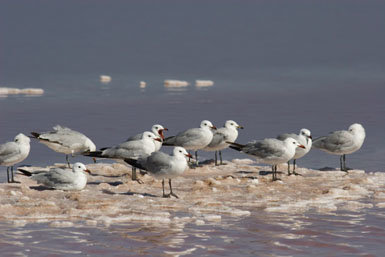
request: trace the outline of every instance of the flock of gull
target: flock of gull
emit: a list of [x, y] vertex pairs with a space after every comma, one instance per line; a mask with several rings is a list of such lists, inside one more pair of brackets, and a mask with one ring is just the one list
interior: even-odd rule
[[[348, 172], [345, 155], [350, 154], [361, 148], [365, 138], [365, 130], [362, 125], [357, 123], [353, 124], [346, 130], [335, 131], [327, 135], [313, 140], [309, 129], [301, 129], [299, 134], [283, 134], [278, 137], [252, 141], [246, 144], [240, 144], [235, 142], [238, 136], [238, 129], [244, 129], [234, 121], [230, 120], [226, 121], [224, 127], [217, 129], [209, 120], [203, 120], [198, 128], [190, 128], [166, 139], [163, 133], [169, 129], [157, 124], [153, 125], [152, 129], [129, 138], [121, 144], [97, 150], [95, 145], [88, 137], [81, 133], [68, 128], [57, 125], [52, 131], [39, 133], [34, 132], [28, 137], [21, 133], [16, 136], [12, 142], [8, 142], [0, 145], [0, 166], [7, 166], [7, 177], [8, 183], [18, 183], [14, 179], [13, 165], [23, 161], [30, 154], [30, 137], [36, 139], [55, 151], [66, 155], [66, 159], [69, 169], [52, 168], [48, 171], [42, 170], [31, 172], [21, 168], [17, 169], [24, 175], [29, 176], [34, 180], [47, 187], [62, 190], [81, 190], [87, 185], [87, 176], [85, 172], [90, 172], [84, 164], [77, 162], [72, 165], [72, 170], [69, 160], [69, 156], [82, 155], [92, 157], [96, 163], [96, 158], [104, 158], [113, 159], [132, 166], [132, 179], [142, 183], [137, 177], [136, 169], [147, 171], [150, 175], [162, 180], [163, 197], [178, 196], [172, 191], [171, 179], [182, 174], [185, 170], [199, 166], [197, 150], [215, 151], [215, 165], [222, 165], [223, 163], [221, 151], [228, 147], [254, 157], [258, 163], [262, 163], [272, 165], [272, 171], [273, 181], [278, 180], [277, 173], [277, 165], [288, 162], [288, 175], [300, 175], [295, 171], [296, 160], [307, 154], [312, 147], [317, 148], [328, 153], [340, 156], [340, 170]], [[174, 146], [172, 156], [159, 150], [162, 146]], [[164, 185], [164, 179], [168, 179], [170, 193], [166, 195]], [[187, 150], [195, 151], [195, 161], [191, 154]], [[293, 159], [293, 168], [290, 172], [290, 163]], [[218, 164], [218, 151], [220, 159]]]

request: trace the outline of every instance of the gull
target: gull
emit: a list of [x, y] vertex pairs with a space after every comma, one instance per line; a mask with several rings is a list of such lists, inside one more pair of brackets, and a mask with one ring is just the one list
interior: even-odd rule
[[272, 171], [273, 181], [277, 180], [277, 165], [282, 163], [286, 163], [294, 157], [297, 147], [304, 148], [305, 150], [305, 147], [292, 138], [288, 138], [282, 141], [274, 138], [267, 138], [260, 141], [256, 141], [250, 142], [245, 145], [235, 143], [227, 142], [231, 145], [229, 147], [236, 150], [247, 154], [253, 156], [256, 160], [258, 162], [272, 165]]
[[61, 190], [80, 190], [84, 189], [87, 183], [87, 175], [83, 172], [90, 172], [83, 163], [78, 162], [73, 165], [72, 171], [71, 169], [52, 168], [48, 171], [44, 170], [39, 170], [34, 172], [30, 172], [26, 170], [19, 168], [18, 170], [25, 175], [30, 177], [38, 183], [50, 188]]
[[[168, 131], [168, 129], [163, 127], [162, 125], [156, 124], [154, 125], [153, 125], [151, 130], [154, 134], [156, 136], [161, 138], [161, 142], [157, 141], [158, 140], [154, 141], [155, 147], [155, 151], [159, 151], [162, 145], [164, 138], [164, 131]], [[142, 139], [143, 133], [140, 133], [127, 139], [126, 141], [130, 141]]]
[[200, 128], [192, 128], [179, 133], [175, 136], [169, 137], [164, 140], [163, 145], [168, 146], [180, 146], [188, 150], [194, 150], [195, 152], [196, 163], [198, 166], [198, 157], [197, 150], [205, 148], [211, 141], [213, 137], [212, 129], [216, 130], [216, 128], [211, 122], [207, 120], [203, 120], [200, 125]]
[[206, 151], [215, 151], [215, 164], [217, 167], [217, 153], [219, 150], [220, 161], [220, 165], [224, 164], [223, 163], [222, 158], [222, 154], [221, 150], [222, 150], [228, 147], [229, 145], [227, 141], [231, 142], [235, 142], [238, 136], [238, 129], [243, 129], [243, 127], [237, 124], [235, 121], [231, 120], [227, 120], [224, 126], [224, 127], [218, 129], [213, 133], [213, 137], [210, 143], [203, 149]]
[[81, 154], [88, 151], [95, 151], [96, 147], [94, 143], [87, 137], [83, 134], [77, 131], [75, 131], [69, 128], [58, 125], [53, 127], [53, 131], [39, 133], [35, 132], [31, 132], [32, 136], [37, 139], [42, 143], [46, 145], [53, 150], [57, 152], [66, 154], [66, 160], [69, 168], [70, 168], [69, 157], [69, 153], [73, 156], [76, 154]]
[[[7, 179], [8, 183], [19, 183], [14, 180], [13, 166], [17, 163], [21, 162], [26, 159], [29, 154], [30, 150], [30, 138], [21, 133], [15, 136], [14, 141], [5, 143], [0, 145], [0, 166], [7, 166]], [[9, 171], [11, 171], [11, 177], [10, 179]]]
[[[173, 196], [179, 198], [172, 190], [171, 179], [182, 174], [188, 167], [186, 157], [192, 158], [191, 154], [190, 154], [182, 147], [175, 147], [173, 151], [173, 155], [171, 156], [165, 153], [161, 152], [154, 152], [149, 156], [144, 158], [132, 159], [125, 159], [125, 161], [131, 165], [144, 170], [148, 171], [148, 173], [158, 179], [162, 179], [163, 197], [169, 197]], [[164, 183], [164, 179], [169, 179], [170, 194], [165, 194]]]
[[277, 137], [277, 139], [281, 140], [285, 140], [285, 139], [290, 137], [295, 139], [298, 142], [306, 147], [305, 149], [303, 148], [296, 148], [296, 150], [295, 154], [293, 158], [293, 171], [294, 172], [290, 173], [290, 161], [288, 161], [288, 173], [289, 177], [292, 174], [296, 175], [300, 175], [301, 174], [295, 172], [296, 164], [296, 159], [298, 159], [302, 157], [307, 154], [310, 150], [312, 146], [312, 138], [310, 130], [306, 129], [307, 128], [302, 128], [299, 134], [289, 133], [282, 134]]
[[331, 154], [340, 155], [340, 167], [341, 171], [347, 172], [348, 170], [346, 166], [346, 159], [345, 155], [353, 153], [360, 149], [364, 141], [366, 135], [365, 130], [361, 124], [355, 123], [350, 126], [347, 130], [343, 130], [331, 132], [328, 136], [319, 137], [313, 141], [313, 147], [314, 147]]
[[[161, 139], [155, 136], [152, 132], [147, 131], [143, 133], [143, 134], [141, 139], [137, 140], [130, 141], [126, 141], [118, 145], [110, 147], [100, 149], [99, 151], [88, 152], [84, 153], [85, 156], [114, 159], [120, 162], [124, 163], [123, 159], [138, 159], [138, 158], [150, 155], [151, 153], [155, 151], [155, 147], [154, 140], [161, 142]], [[134, 166], [132, 169], [132, 180], [136, 180], [140, 183], [136, 176], [136, 169]]]

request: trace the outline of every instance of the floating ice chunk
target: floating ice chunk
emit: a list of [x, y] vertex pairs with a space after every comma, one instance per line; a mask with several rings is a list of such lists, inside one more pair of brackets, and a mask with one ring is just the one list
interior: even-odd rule
[[55, 222], [51, 222], [50, 225], [52, 227], [73, 227], [74, 225], [74, 223], [67, 221], [53, 221]]
[[97, 226], [97, 221], [93, 220], [87, 220], [86, 223], [88, 226]]
[[112, 79], [111, 76], [107, 75], [100, 75], [100, 82], [104, 83], [108, 83], [111, 82]]
[[253, 164], [255, 162], [251, 159], [247, 159], [247, 158], [245, 159], [233, 159], [232, 162], [236, 164], [247, 165]]
[[40, 95], [44, 94], [44, 90], [40, 88], [24, 88], [26, 89], [21, 89], [20, 92], [21, 94], [34, 95]]
[[143, 88], [141, 89], [146, 88], [146, 84], [147, 86], [146, 82], [142, 81], [141, 80], [139, 86], [140, 84], [140, 88]]
[[190, 84], [186, 81], [174, 80], [165, 80], [164, 82], [164, 86], [167, 87], [185, 87], [189, 85]]
[[385, 202], [381, 202], [381, 203], [376, 204], [376, 207], [381, 208], [385, 208]]
[[209, 214], [205, 214], [207, 215], [203, 215], [203, 218], [208, 221], [215, 222], [221, 221], [221, 216], [219, 215]]
[[205, 223], [205, 221], [200, 219], [197, 219], [195, 222], [196, 225], [204, 225]]
[[0, 87], [0, 95], [11, 95], [18, 94], [35, 95], [40, 95], [44, 94], [44, 90], [40, 88], [28, 88], [22, 89], [16, 88]]
[[196, 80], [195, 82], [195, 86], [198, 87], [206, 87], [213, 86], [214, 84], [214, 82], [210, 80]]

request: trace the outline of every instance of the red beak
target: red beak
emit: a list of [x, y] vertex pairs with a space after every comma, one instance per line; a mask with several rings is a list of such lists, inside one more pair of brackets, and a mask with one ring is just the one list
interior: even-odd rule
[[91, 174], [91, 171], [87, 169], [83, 170], [83, 171], [88, 173]]
[[186, 154], [184, 155], [190, 158], [194, 158], [193, 157], [192, 155], [188, 153], [189, 154]]
[[298, 147], [305, 149], [306, 149], [304, 145], [298, 145]]
[[166, 128], [158, 130], [158, 133], [162, 139], [163, 141], [165, 137], [164, 136], [163, 131], [169, 131], [167, 130], [169, 129]]
[[215, 130], [217, 130], [216, 126], [212, 126], [211, 128]]
[[312, 139], [312, 136], [308, 136], [308, 138]]
[[161, 142], [163, 142], [161, 138], [155, 138], [154, 140]]

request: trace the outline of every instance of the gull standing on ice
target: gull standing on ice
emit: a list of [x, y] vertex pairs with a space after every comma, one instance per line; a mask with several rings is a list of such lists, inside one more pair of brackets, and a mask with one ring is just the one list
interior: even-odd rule
[[[163, 127], [162, 125], [156, 124], [154, 125], [153, 125], [151, 130], [154, 134], [156, 136], [161, 138], [161, 142], [160, 142], [156, 140], [154, 141], [155, 147], [155, 151], [159, 151], [162, 145], [164, 138], [164, 131], [168, 131], [168, 129]], [[130, 141], [139, 140], [142, 138], [143, 134], [144, 133], [140, 133], [127, 139], [126, 141]]]
[[88, 151], [95, 151], [96, 147], [94, 143], [87, 137], [83, 134], [77, 131], [75, 131], [69, 128], [57, 125], [53, 127], [53, 131], [39, 133], [35, 132], [31, 132], [32, 136], [37, 139], [42, 143], [46, 145], [53, 150], [57, 152], [66, 154], [66, 160], [69, 168], [70, 168], [69, 157], [69, 153], [73, 156], [76, 154], [81, 154]]
[[328, 153], [336, 155], [340, 155], [340, 167], [341, 171], [349, 172], [346, 166], [346, 159], [345, 155], [353, 153], [361, 148], [364, 141], [366, 135], [365, 130], [361, 124], [355, 123], [350, 126], [347, 130], [336, 131], [332, 132], [327, 136], [319, 137], [313, 141], [313, 147], [317, 148]]
[[[123, 159], [136, 159], [150, 155], [151, 153], [155, 151], [155, 147], [154, 140], [161, 142], [161, 139], [155, 136], [152, 132], [147, 131], [143, 133], [142, 138], [138, 140], [128, 141], [122, 143], [118, 145], [111, 147], [103, 148], [98, 151], [88, 152], [84, 153], [85, 156], [114, 159], [118, 160], [120, 162], [124, 163]], [[136, 180], [140, 183], [136, 176], [136, 168], [132, 166], [132, 180]]]
[[294, 172], [290, 173], [290, 159], [288, 162], [288, 173], [289, 177], [292, 174], [296, 175], [300, 175], [301, 174], [295, 172], [296, 164], [296, 159], [298, 159], [302, 157], [307, 154], [310, 150], [312, 146], [312, 138], [310, 130], [303, 128], [298, 135], [293, 133], [288, 133], [282, 134], [277, 137], [277, 139], [282, 140], [282, 141], [289, 137], [294, 138], [298, 142], [306, 147], [307, 148], [302, 148], [298, 147], [293, 158], [293, 171]]
[[[30, 150], [30, 138], [21, 133], [15, 136], [14, 141], [5, 143], [0, 145], [0, 166], [7, 166], [7, 179], [8, 183], [18, 183], [14, 178], [13, 166], [17, 163], [21, 162], [26, 159], [29, 154]], [[9, 171], [11, 171], [11, 176], [10, 178]]]
[[87, 183], [87, 175], [83, 172], [90, 172], [83, 163], [77, 162], [73, 166], [72, 170], [68, 169], [55, 168], [51, 168], [49, 171], [43, 170], [32, 172], [19, 168], [18, 170], [25, 175], [30, 177], [34, 180], [43, 185], [50, 188], [61, 190], [80, 190], [84, 189]]
[[188, 150], [195, 150], [196, 163], [198, 166], [198, 157], [197, 150], [205, 148], [211, 141], [213, 137], [212, 129], [216, 130], [216, 128], [211, 122], [207, 120], [203, 120], [200, 125], [200, 128], [192, 128], [179, 133], [175, 136], [169, 137], [164, 140], [163, 145], [170, 146], [180, 146]]
[[283, 163], [287, 162], [293, 158], [296, 152], [296, 147], [305, 148], [305, 147], [292, 138], [288, 138], [283, 141], [273, 138], [267, 138], [261, 141], [256, 141], [250, 142], [245, 145], [235, 143], [227, 142], [230, 144], [230, 148], [234, 149], [255, 157], [257, 162], [268, 164], [272, 165], [272, 171], [273, 181], [277, 180], [277, 165]]
[[222, 158], [222, 154], [221, 150], [228, 148], [229, 144], [225, 142], [235, 142], [238, 136], [238, 129], [243, 129], [243, 127], [239, 125], [234, 121], [233, 120], [229, 120], [225, 123], [224, 127], [218, 129], [213, 133], [213, 137], [209, 145], [208, 145], [203, 149], [206, 151], [215, 151], [215, 164], [217, 167], [217, 153], [219, 150], [220, 164], [221, 166], [223, 163]]
[[[153, 176], [159, 179], [162, 179], [163, 197], [169, 197], [173, 196], [177, 198], [179, 197], [175, 194], [174, 194], [172, 190], [171, 179], [182, 174], [188, 167], [186, 157], [192, 158], [191, 154], [190, 154], [182, 147], [175, 147], [173, 151], [173, 155], [171, 156], [165, 153], [161, 152], [154, 152], [149, 156], [145, 158], [133, 159], [125, 159], [125, 161], [131, 165], [136, 167], [147, 171]], [[169, 179], [170, 194], [165, 194], [164, 183], [164, 179]]]

